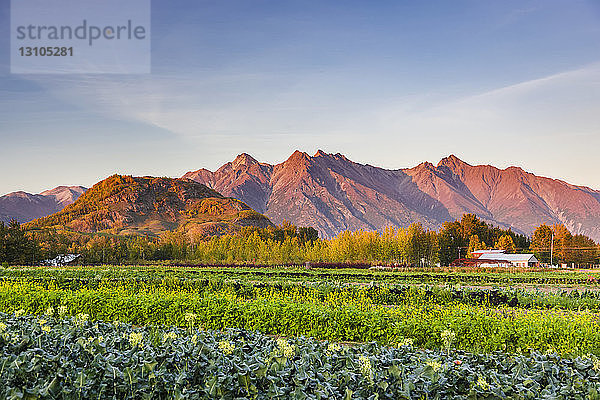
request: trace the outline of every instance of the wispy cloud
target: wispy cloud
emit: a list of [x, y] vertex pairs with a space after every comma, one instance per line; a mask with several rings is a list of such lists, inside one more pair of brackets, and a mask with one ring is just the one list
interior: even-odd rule
[[381, 114], [381, 125], [396, 132], [407, 132], [404, 138], [416, 135], [415, 139], [408, 138], [404, 143], [416, 149], [420, 146], [432, 149], [422, 156], [433, 157], [455, 152], [474, 162], [492, 163], [501, 166], [508, 166], [517, 162], [534, 172], [600, 188], [600, 180], [597, 175], [597, 150], [600, 144], [600, 63], [594, 63], [581, 68], [506, 86], [454, 100], [415, 112], [407, 113], [404, 106], [383, 110]]
[[446, 128], [457, 133], [469, 131], [473, 134], [480, 134], [484, 132], [515, 136], [524, 135], [528, 136], [574, 134], [597, 134], [600, 123], [600, 117], [597, 111], [600, 107], [600, 63], [595, 63], [579, 69], [564, 72], [507, 86], [453, 101], [427, 111], [426, 115], [446, 124]]
[[[378, 99], [343, 98], [332, 91], [325, 96], [315, 91], [319, 80], [281, 83], [262, 75], [179, 76], [115, 77], [71, 77], [60, 80], [38, 80], [38, 84], [61, 100], [111, 119], [131, 121], [158, 127], [222, 160], [237, 152], [248, 151], [269, 159], [277, 158], [294, 148], [304, 148], [311, 151], [318, 147], [345, 152], [366, 163], [376, 160], [379, 165], [390, 167], [406, 166], [401, 160], [430, 159], [456, 152], [472, 160], [507, 165], [523, 159], [525, 167], [600, 187], [597, 176], [580, 172], [580, 168], [561, 166], [561, 170], [549, 163], [546, 158], [567, 157], [580, 160], [595, 157], [593, 149], [600, 146], [600, 116], [600, 63], [594, 63], [581, 68], [506, 86], [480, 93], [449, 99], [444, 93], [425, 93]], [[357, 149], [357, 144], [367, 138], [370, 147]], [[588, 146], [578, 146], [578, 140], [585, 140]], [[539, 152], [533, 158], [532, 151]]]

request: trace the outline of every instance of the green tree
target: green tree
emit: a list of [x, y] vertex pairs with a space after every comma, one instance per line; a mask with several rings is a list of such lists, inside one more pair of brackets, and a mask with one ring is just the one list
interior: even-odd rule
[[31, 235], [22, 229], [20, 224], [16, 220], [12, 220], [7, 226], [0, 222], [0, 258], [0, 262], [6, 262], [12, 264], [20, 264], [22, 265], [35, 263], [39, 252], [37, 244]]
[[573, 247], [572, 254], [572, 262], [578, 265], [591, 265], [595, 264], [596, 260], [596, 255], [598, 248], [595, 242], [590, 238], [581, 234], [577, 234], [579, 235], [574, 235], [571, 242]]
[[452, 222], [444, 222], [438, 235], [439, 247], [439, 262], [443, 265], [447, 266], [453, 261], [461, 256], [465, 256], [465, 251], [461, 251], [461, 249], [467, 248], [469, 242], [464, 239], [461, 225], [459, 221]]

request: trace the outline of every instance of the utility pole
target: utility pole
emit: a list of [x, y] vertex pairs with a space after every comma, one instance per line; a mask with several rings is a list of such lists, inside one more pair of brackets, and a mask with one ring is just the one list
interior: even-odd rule
[[551, 266], [553, 266], [553, 251], [554, 237], [554, 233], [552, 230], [551, 243]]

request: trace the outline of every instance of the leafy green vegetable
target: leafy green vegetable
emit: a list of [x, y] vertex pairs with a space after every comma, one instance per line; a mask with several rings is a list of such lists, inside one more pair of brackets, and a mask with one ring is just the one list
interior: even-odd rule
[[560, 358], [557, 354], [505, 355], [500, 353], [476, 354], [419, 350], [411, 346], [385, 347], [373, 343], [349, 346], [303, 338], [275, 338], [242, 330], [202, 331], [195, 328], [137, 327], [121, 323], [91, 322], [82, 315], [69, 319], [39, 318], [32, 316], [19, 317], [0, 313], [0, 397], [64, 399], [98, 398], [171, 399], [336, 399], [502, 398], [513, 399], [536, 398], [599, 398], [600, 362], [594, 355], [568, 359]]

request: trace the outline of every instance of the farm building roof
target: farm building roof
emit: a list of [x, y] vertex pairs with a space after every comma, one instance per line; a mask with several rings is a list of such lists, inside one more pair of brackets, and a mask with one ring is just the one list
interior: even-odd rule
[[535, 257], [534, 254], [508, 254], [501, 252], [493, 251], [495, 252], [484, 252], [478, 257], [481, 259], [489, 260], [506, 261], [514, 263], [539, 262]]

